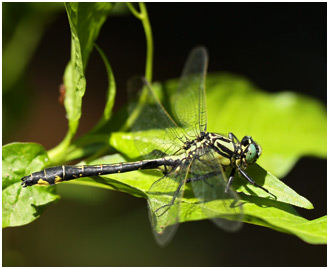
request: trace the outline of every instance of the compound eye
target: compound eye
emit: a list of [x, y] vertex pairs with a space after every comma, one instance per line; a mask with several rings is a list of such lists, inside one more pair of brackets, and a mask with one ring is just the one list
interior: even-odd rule
[[256, 160], [258, 156], [257, 155], [257, 150], [255, 145], [254, 144], [250, 144], [248, 147], [248, 149], [246, 153], [246, 162], [249, 164], [253, 164]]

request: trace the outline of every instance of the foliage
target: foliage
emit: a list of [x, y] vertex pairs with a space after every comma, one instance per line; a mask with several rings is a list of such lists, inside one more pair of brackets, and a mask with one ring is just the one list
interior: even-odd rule
[[42, 188], [36, 188], [22, 189], [20, 177], [25, 174], [29, 174], [33, 172], [41, 169], [50, 163], [46, 152], [41, 145], [30, 143], [14, 143], [3, 146], [2, 153], [2, 227], [17, 226], [29, 223], [39, 217], [49, 204], [59, 199], [59, 196], [55, 194], [55, 187], [53, 186]]

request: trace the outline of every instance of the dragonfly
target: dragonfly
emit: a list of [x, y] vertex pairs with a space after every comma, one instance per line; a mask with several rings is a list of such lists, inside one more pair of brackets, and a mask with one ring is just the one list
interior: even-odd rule
[[254, 181], [246, 172], [247, 167], [254, 164], [262, 153], [262, 147], [249, 136], [244, 136], [240, 141], [232, 132], [226, 136], [207, 131], [207, 122], [205, 84], [206, 73], [208, 62], [208, 53], [204, 47], [197, 47], [190, 52], [176, 91], [172, 108], [174, 112], [172, 116], [167, 112], [153, 89], [145, 79], [135, 79], [130, 82], [128, 87], [133, 91], [140, 89], [141, 94], [140, 101], [135, 107], [139, 114], [131, 124], [132, 133], [137, 147], [144, 159], [140, 161], [109, 164], [69, 166], [65, 165], [47, 168], [23, 177], [22, 182], [23, 187], [38, 185], [50, 185], [83, 177], [99, 176], [148, 169], [160, 169], [164, 175], [153, 183], [147, 193], [148, 199], [149, 216], [157, 243], [162, 246], [166, 245], [172, 238], [176, 231], [183, 214], [188, 214], [186, 208], [187, 203], [183, 196], [192, 191], [195, 198], [193, 206], [212, 221], [217, 226], [227, 231], [236, 231], [242, 226], [243, 208], [239, 202], [239, 196], [231, 187], [237, 172], [251, 184], [274, 196], [265, 188]]

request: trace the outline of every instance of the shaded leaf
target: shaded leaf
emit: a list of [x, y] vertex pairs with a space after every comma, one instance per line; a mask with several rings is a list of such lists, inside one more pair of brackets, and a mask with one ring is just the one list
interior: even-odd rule
[[[98, 36], [101, 28], [103, 24], [106, 20], [109, 14], [114, 6], [114, 3], [107, 3], [103, 2], [97, 3], [79, 2], [81, 3], [73, 2], [65, 3], [65, 7], [68, 15], [72, 36], [72, 41], [76, 44], [71, 44], [77, 47], [80, 47], [83, 66], [84, 71], [86, 68], [90, 54], [93, 49], [94, 43]], [[79, 57], [79, 55], [72, 54], [72, 57]]]
[[22, 183], [18, 182], [11, 185], [5, 189], [2, 193], [2, 228], [7, 227], [18, 226], [30, 223], [40, 216], [47, 207], [53, 202], [59, 199], [59, 196], [55, 194], [55, 187], [44, 187], [26, 188], [22, 188], [21, 184]]
[[31, 222], [37, 218], [46, 208], [50, 203], [55, 201], [60, 198], [55, 193], [54, 187], [28, 188], [23, 188], [21, 185], [21, 178], [31, 173], [42, 169], [49, 164], [48, 156], [44, 148], [40, 145], [32, 143], [14, 143], [3, 146], [2, 154], [2, 185], [3, 189], [2, 194], [2, 223], [3, 227], [23, 225]]
[[78, 125], [79, 120], [81, 116], [81, 106], [82, 98], [85, 92], [86, 86], [86, 80], [84, 75], [84, 71], [87, 65], [88, 59], [100, 30], [113, 6], [111, 3], [78, 3], [65, 3], [71, 30], [71, 59], [65, 71], [64, 77], [64, 81], [66, 88], [65, 98], [64, 102], [69, 122], [70, 132], [74, 134]]

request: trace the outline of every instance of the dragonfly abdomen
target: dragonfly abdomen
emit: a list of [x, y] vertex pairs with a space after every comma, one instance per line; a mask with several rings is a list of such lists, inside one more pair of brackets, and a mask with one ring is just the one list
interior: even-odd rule
[[66, 166], [66, 165], [47, 168], [41, 171], [33, 173], [29, 175], [22, 178], [22, 183], [23, 187], [35, 185], [53, 185], [61, 182], [79, 178], [83, 177], [87, 177], [104, 175], [118, 173], [122, 173], [136, 170], [141, 169], [152, 169], [157, 168], [164, 165], [169, 166], [174, 165], [174, 161], [170, 159], [162, 158], [161, 159], [147, 160], [132, 162], [112, 164], [89, 165], [71, 166]]

